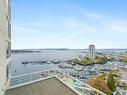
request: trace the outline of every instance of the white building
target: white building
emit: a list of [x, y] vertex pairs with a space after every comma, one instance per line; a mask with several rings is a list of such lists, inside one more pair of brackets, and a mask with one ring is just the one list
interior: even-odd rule
[[10, 4], [11, 6], [10, 2], [12, 1], [8, 0], [0, 0], [0, 95], [4, 95], [7, 85], [8, 86], [10, 77], [11, 65], [11, 8]]
[[89, 45], [89, 58], [91, 59], [95, 59], [95, 45]]

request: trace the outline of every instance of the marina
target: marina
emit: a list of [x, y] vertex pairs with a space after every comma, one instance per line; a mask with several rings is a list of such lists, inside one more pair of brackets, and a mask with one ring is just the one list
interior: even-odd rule
[[[96, 64], [82, 65], [75, 63], [74, 63], [73, 59], [78, 58], [80, 61], [80, 58], [85, 58], [83, 57], [88, 56], [88, 53], [82, 51], [86, 51], [84, 50], [67, 50], [62, 51], [50, 50], [43, 50], [39, 53], [16, 53], [12, 54], [12, 66], [13, 64], [12, 74], [13, 76], [11, 77], [19, 76], [25, 74], [32, 73], [49, 69], [53, 69], [54, 68], [58, 69], [67, 75], [69, 75], [69, 76], [79, 80], [84, 83], [86, 83], [92, 78], [96, 78], [102, 74], [103, 73], [107, 74], [108, 75], [111, 69], [112, 70], [114, 68], [127, 68], [127, 64], [126, 62], [114, 61], [107, 61], [106, 63], [100, 64]], [[39, 77], [47, 77], [48, 72], [44, 72], [46, 73], [41, 73], [40, 75], [36, 74], [38, 75], [35, 74], [35, 77], [32, 77], [33, 80]], [[73, 83], [77, 89], [82, 88], [82, 86], [77, 81]], [[123, 86], [123, 80], [120, 80], [120, 84], [118, 85], [119, 87]], [[102, 79], [106, 81], [107, 81], [107, 79], [106, 77]], [[100, 51], [104, 54], [106, 54], [107, 53], [103, 51]], [[100, 52], [99, 50], [98, 52]]]
[[[41, 66], [46, 65], [46, 66], [50, 65], [54, 65], [53, 67], [59, 68], [59, 69], [67, 74], [76, 78], [82, 81], [87, 81], [87, 79], [89, 79], [91, 77], [95, 77], [99, 75], [101, 73], [109, 73], [109, 71], [113, 68], [117, 66], [118, 67], [127, 66], [127, 64], [122, 62], [113, 62], [107, 61], [109, 62], [103, 65], [99, 64], [95, 64], [86, 66], [78, 65], [79, 64], [73, 65], [71, 61], [71, 64], [70, 61], [66, 60], [50, 60], [46, 61], [48, 60], [44, 60], [42, 61], [25, 61], [24, 63], [28, 65], [41, 65], [39, 66], [43, 65]], [[23, 64], [22, 61], [21, 63]]]

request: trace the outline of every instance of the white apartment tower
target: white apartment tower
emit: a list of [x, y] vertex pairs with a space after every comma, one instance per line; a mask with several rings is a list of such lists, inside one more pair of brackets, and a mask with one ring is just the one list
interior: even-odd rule
[[95, 59], [95, 45], [89, 45], [89, 58], [91, 59]]
[[7, 87], [9, 83], [11, 68], [10, 70], [11, 66], [11, 1], [9, 0], [0, 0], [0, 95], [4, 95], [6, 87]]

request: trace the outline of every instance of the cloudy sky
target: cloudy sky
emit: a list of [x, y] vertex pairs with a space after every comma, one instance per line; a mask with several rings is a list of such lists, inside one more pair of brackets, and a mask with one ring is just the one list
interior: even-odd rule
[[18, 49], [39, 48], [70, 48], [74, 49], [78, 48], [82, 49], [83, 48], [88, 48], [89, 43], [90, 44], [95, 44], [97, 49], [98, 48], [127, 48], [127, 1], [125, 0], [12, 0], [12, 49]]

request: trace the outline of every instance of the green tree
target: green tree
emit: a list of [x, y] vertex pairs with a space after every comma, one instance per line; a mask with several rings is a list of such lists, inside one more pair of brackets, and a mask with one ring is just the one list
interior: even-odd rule
[[124, 59], [124, 62], [127, 62], [127, 55]]
[[106, 73], [104, 73], [100, 74], [97, 78], [99, 79], [103, 79], [106, 75]]
[[116, 89], [116, 83], [114, 77], [114, 76], [111, 72], [108, 76], [107, 83], [108, 87], [113, 91], [117, 90]]
[[106, 83], [104, 79], [103, 81], [103, 78], [90, 78], [87, 82], [88, 84], [97, 89], [107, 94], [108, 95], [112, 95], [112, 93], [111, 88], [110, 90]]

